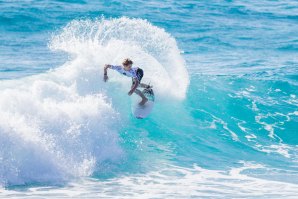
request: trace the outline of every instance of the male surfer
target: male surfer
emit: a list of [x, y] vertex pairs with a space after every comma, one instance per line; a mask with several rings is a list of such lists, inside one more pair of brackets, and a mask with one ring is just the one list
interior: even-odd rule
[[134, 93], [138, 94], [142, 99], [140, 103], [139, 101], [139, 105], [143, 106], [148, 100], [144, 95], [138, 88], [138, 86], [140, 86], [144, 88], [151, 88], [149, 85], [141, 83], [141, 80], [143, 76], [143, 70], [140, 68], [136, 67], [132, 67], [133, 61], [127, 58], [122, 62], [122, 66], [119, 66], [107, 64], [104, 67], [104, 79], [105, 83], [108, 79], [107, 70], [109, 68], [115, 70], [124, 75], [130, 77], [132, 77], [132, 84], [131, 89], [128, 93], [129, 96], [131, 96], [133, 92]]

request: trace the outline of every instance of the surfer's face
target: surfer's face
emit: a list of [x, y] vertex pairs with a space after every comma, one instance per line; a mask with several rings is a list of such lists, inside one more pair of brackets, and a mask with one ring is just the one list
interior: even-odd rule
[[124, 66], [124, 70], [130, 70], [132, 66], [131, 64], [126, 64], [128, 65], [122, 65]]

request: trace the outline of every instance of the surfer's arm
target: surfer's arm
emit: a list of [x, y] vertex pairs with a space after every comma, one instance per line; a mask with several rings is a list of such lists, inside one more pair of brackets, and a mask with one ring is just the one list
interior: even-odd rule
[[107, 69], [112, 67], [110, 66], [112, 65], [106, 64], [104, 68], [104, 81], [106, 82], [108, 80]]
[[132, 86], [130, 91], [129, 91], [128, 95], [132, 95], [133, 91], [134, 93], [137, 88], [139, 84], [139, 82], [137, 78], [133, 78], [133, 82], [134, 82]]
[[112, 67], [110, 66], [112, 65], [106, 64], [104, 67], [104, 74], [108, 75], [107, 74], [107, 69]]
[[107, 70], [110, 69], [114, 70], [122, 74], [123, 72], [123, 70], [121, 66], [114, 65], [106, 64], [104, 68], [104, 80], [105, 82], [108, 78]]

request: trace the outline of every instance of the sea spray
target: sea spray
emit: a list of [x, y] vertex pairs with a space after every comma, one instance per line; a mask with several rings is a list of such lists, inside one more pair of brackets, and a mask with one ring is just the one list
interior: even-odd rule
[[[99, 70], [98, 74], [102, 76], [102, 66], [107, 63], [114, 64], [121, 64], [123, 59], [129, 57], [134, 61], [134, 65], [140, 67], [145, 71], [145, 75], [143, 81], [148, 83], [151, 82], [154, 86], [155, 91], [160, 95], [164, 97], [174, 97], [178, 99], [184, 99], [189, 83], [189, 79], [184, 60], [181, 55], [174, 38], [163, 29], [154, 26], [147, 21], [142, 19], [133, 19], [122, 17], [117, 19], [108, 19], [102, 18], [94, 20], [75, 20], [66, 25], [60, 33], [56, 34], [49, 45], [52, 50], [58, 50], [66, 52], [80, 60], [81, 64], [77, 65], [80, 71], [91, 65], [94, 69]], [[128, 84], [122, 77], [114, 77], [124, 84]]]

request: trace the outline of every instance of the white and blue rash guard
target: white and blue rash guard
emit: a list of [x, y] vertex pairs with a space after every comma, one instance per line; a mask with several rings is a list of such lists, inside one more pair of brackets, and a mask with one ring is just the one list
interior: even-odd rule
[[131, 69], [127, 71], [122, 68], [121, 66], [111, 65], [110, 64], [110, 68], [114, 70], [115, 70], [123, 75], [130, 77], [134, 78], [132, 79], [136, 79], [140, 82], [143, 76], [143, 72], [142, 69], [141, 69], [137, 67], [131, 68]]

